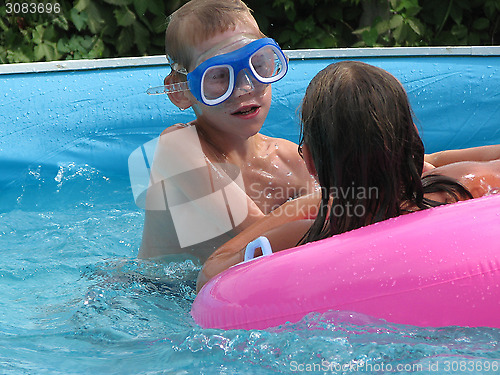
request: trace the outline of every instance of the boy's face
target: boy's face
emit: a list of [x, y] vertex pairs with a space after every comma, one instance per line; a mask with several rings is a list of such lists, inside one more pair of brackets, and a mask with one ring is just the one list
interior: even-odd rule
[[[197, 116], [198, 122], [208, 125], [211, 129], [248, 138], [260, 130], [269, 111], [271, 100], [271, 85], [259, 83], [244, 71], [240, 71], [236, 79], [235, 89], [229, 98], [220, 104], [213, 106], [207, 106], [196, 100], [190, 92], [185, 93], [189, 98]], [[200, 43], [192, 48], [193, 65], [189, 67], [189, 71], [213, 56], [231, 52], [247, 44], [252, 40], [259, 39], [261, 34], [256, 23], [249, 21], [245, 23], [240, 23], [235, 29], [220, 33]]]

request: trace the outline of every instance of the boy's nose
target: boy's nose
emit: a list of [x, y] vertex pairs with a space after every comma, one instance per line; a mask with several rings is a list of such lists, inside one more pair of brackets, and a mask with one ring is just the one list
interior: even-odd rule
[[248, 69], [243, 69], [238, 73], [235, 84], [235, 91], [241, 91], [240, 95], [242, 95], [252, 91], [256, 89], [255, 88], [254, 85], [252, 81], [252, 77], [247, 70]]

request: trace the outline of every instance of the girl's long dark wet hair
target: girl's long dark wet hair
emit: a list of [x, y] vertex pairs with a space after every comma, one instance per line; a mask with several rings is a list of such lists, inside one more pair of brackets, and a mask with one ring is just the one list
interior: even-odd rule
[[406, 207], [422, 209], [444, 204], [424, 198], [424, 194], [437, 191], [444, 192], [454, 201], [471, 198], [470, 192], [458, 182], [448, 177], [435, 175], [421, 178], [424, 161], [424, 147], [415, 125], [406, 92], [400, 82], [385, 70], [361, 62], [344, 61], [330, 65], [315, 76], [308, 86], [301, 110], [301, 144], [306, 144], [310, 150], [322, 193], [322, 197], [317, 217], [309, 231], [301, 242], [309, 242], [341, 233], [402, 214]]

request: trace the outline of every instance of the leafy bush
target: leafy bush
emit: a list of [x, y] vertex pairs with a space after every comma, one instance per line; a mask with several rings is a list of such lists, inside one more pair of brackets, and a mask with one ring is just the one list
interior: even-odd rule
[[182, 1], [169, 1], [167, 9], [165, 1], [123, 0], [77, 0], [72, 3], [60, 1], [60, 13], [40, 13], [6, 14], [7, 4], [0, 7], [0, 27], [3, 31], [0, 35], [0, 59], [2, 63], [109, 57], [136, 56], [154, 54], [162, 54], [164, 50], [164, 33], [166, 26], [166, 17], [183, 3]]
[[253, 9], [256, 18], [264, 33], [275, 38], [282, 47], [288, 49], [350, 47], [360, 39], [353, 32], [357, 29], [363, 10], [359, 0], [337, 0], [333, 5], [331, 0], [274, 0], [271, 7], [266, 1], [248, 1], [249, 6]]
[[500, 41], [500, 0], [389, 0], [386, 4], [382, 17], [376, 17], [369, 26], [356, 30], [355, 33], [361, 36], [361, 40], [353, 46], [414, 46], [465, 45], [495, 45]]
[[[370, 47], [375, 46], [429, 46], [452, 45], [494, 45], [500, 43], [500, 0], [338, 0], [334, 2], [327, 0], [273, 0], [272, 15], [268, 17], [269, 29], [269, 33], [283, 46], [290, 48]], [[250, 5], [255, 3], [254, 9], [266, 9], [271, 8], [263, 1], [248, 1]], [[256, 11], [257, 19], [267, 17]]]
[[[491, 45], [498, 44], [500, 37], [500, 0], [274, 0], [247, 0], [248, 5], [254, 10], [254, 14], [263, 32], [277, 40], [285, 49], [382, 46]], [[186, 0], [76, 0], [71, 3], [59, 1], [60, 13], [32, 12], [8, 13], [9, 1], [0, 7], [0, 62], [4, 63], [150, 55], [164, 54], [164, 38], [167, 16], [183, 4]], [[57, 0], [49, 0], [50, 4], [55, 4]], [[23, 1], [38, 4], [33, 0]]]

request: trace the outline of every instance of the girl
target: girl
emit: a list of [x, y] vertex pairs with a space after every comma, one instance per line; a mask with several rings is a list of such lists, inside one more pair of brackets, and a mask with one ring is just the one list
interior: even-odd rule
[[[268, 237], [274, 252], [321, 239], [404, 214], [462, 200], [478, 197], [494, 192], [500, 185], [500, 155], [498, 146], [479, 148], [428, 155], [424, 173], [424, 147], [413, 120], [408, 98], [402, 84], [393, 76], [382, 69], [361, 62], [343, 61], [328, 66], [313, 79], [307, 89], [301, 110], [302, 137], [299, 150], [311, 174], [315, 176], [320, 186], [317, 193], [288, 202], [221, 247], [207, 260], [198, 278], [198, 288], [219, 272], [243, 260], [243, 251], [246, 244], [261, 235]], [[444, 160], [457, 162], [437, 167]], [[463, 162], [464, 157], [476, 160]]]

